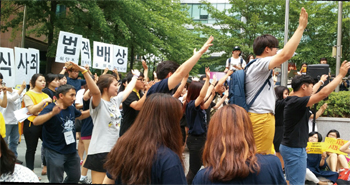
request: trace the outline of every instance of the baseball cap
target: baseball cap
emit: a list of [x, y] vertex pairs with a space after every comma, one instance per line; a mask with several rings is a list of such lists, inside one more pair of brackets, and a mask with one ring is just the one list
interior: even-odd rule
[[237, 50], [241, 51], [240, 47], [239, 46], [235, 46], [233, 49], [233, 51]]

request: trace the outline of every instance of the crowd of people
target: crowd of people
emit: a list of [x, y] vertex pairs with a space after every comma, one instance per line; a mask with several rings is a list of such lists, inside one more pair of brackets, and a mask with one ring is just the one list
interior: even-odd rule
[[[323, 137], [317, 132], [309, 132], [310, 118], [321, 116], [327, 104], [313, 116], [310, 107], [328, 96], [340, 83], [350, 68], [350, 62], [343, 61], [338, 75], [318, 92], [317, 91], [329, 75], [325, 74], [317, 84], [309, 75], [296, 75], [292, 81], [292, 93], [284, 86], [275, 87], [271, 71], [291, 58], [296, 50], [308, 22], [308, 13], [302, 8], [300, 13], [299, 26], [281, 52], [277, 53], [278, 41], [273, 35], [263, 35], [256, 38], [253, 45], [254, 54], [245, 60], [240, 57], [241, 52], [239, 47], [234, 47], [231, 58], [226, 61], [226, 75], [218, 80], [214, 77], [210, 84], [210, 68], [205, 68], [205, 75], [200, 81], [188, 80], [189, 73], [197, 62], [212, 44], [214, 37], [210, 36], [206, 43], [186, 61], [180, 65], [172, 61], [164, 61], [158, 64], [154, 81], [149, 81], [147, 64], [143, 62], [144, 74], [135, 68], [122, 80], [116, 69], [110, 75], [107, 68], [101, 76], [93, 75], [87, 66], [83, 67], [71, 62], [66, 63], [60, 74], [34, 74], [29, 83], [31, 88], [24, 93], [26, 82], [17, 90], [5, 87], [4, 80], [0, 73], [1, 89], [0, 106], [3, 107], [0, 114], [1, 130], [1, 171], [0, 182], [39, 182], [38, 178], [33, 171], [36, 150], [39, 138], [43, 141], [42, 152], [43, 174], [47, 174], [50, 183], [90, 183], [86, 173], [91, 170], [91, 179], [94, 184], [277, 184], [304, 184], [306, 179], [322, 184], [317, 177], [322, 176], [332, 182], [336, 181], [339, 169], [347, 167], [346, 157], [335, 153], [307, 154], [307, 142], [321, 142]], [[228, 103], [229, 88], [225, 82], [237, 70], [242, 70], [251, 60], [256, 60], [246, 71], [245, 87], [247, 102], [255, 101], [248, 111], [237, 105]], [[18, 129], [23, 133], [26, 145], [25, 168], [17, 158]], [[18, 124], [14, 114], [20, 107], [27, 108], [29, 116], [22, 124]], [[186, 175], [183, 154], [185, 146], [189, 152], [189, 167]], [[269, 83], [262, 90], [260, 96], [254, 97], [261, 85], [267, 78]], [[326, 136], [340, 138], [339, 131], [331, 130]], [[350, 154], [350, 141], [339, 150]], [[78, 79], [80, 73], [84, 79]], [[84, 150], [87, 156], [83, 160]]]

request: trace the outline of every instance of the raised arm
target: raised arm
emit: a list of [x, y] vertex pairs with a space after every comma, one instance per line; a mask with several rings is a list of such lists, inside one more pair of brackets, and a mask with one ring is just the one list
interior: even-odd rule
[[117, 69], [115, 69], [112, 71], [116, 74], [117, 78], [117, 81], [121, 80], [120, 79], [119, 74]]
[[124, 93], [122, 102], [125, 101], [134, 88], [136, 84], [136, 82], [139, 76], [140, 76], [140, 72], [136, 69], [135, 70], [131, 70], [131, 71], [133, 75], [132, 79], [128, 84], [123, 92]]
[[[326, 103], [324, 103], [316, 113], [316, 119], [318, 119], [318, 117], [319, 117], [323, 114], [326, 109], [328, 104]], [[314, 116], [313, 113], [310, 117], [310, 119], [313, 119]]]
[[142, 107], [145, 101], [147, 96], [146, 97], [147, 91], [148, 91], [150, 87], [154, 85], [154, 81], [149, 82], [146, 86], [146, 90], [144, 94], [140, 100], [132, 102], [130, 105], [130, 107], [136, 110], [141, 110]]
[[271, 60], [269, 64], [269, 68], [270, 70], [281, 65], [283, 63], [290, 59], [292, 57], [298, 46], [302, 37], [304, 31], [307, 25], [308, 21], [308, 14], [304, 8], [304, 6], [301, 10], [301, 11], [299, 19], [299, 25], [293, 35], [288, 42], [287, 42], [282, 51], [275, 55]]
[[224, 103], [227, 98], [229, 93], [228, 90], [229, 89], [227, 89], [224, 94], [223, 98], [221, 98], [219, 102], [217, 102], [215, 106], [214, 105], [213, 109], [217, 109]]
[[187, 74], [182, 80], [180, 85], [177, 90], [174, 94], [173, 96], [174, 98], [178, 98], [180, 97], [184, 87], [185, 87], [185, 86], [187, 82], [187, 80], [189, 76], [189, 74]]
[[220, 79], [218, 83], [215, 87], [215, 90], [218, 91], [225, 82], [229, 76], [233, 74], [233, 70], [228, 70], [228, 71], [225, 76]]
[[88, 72], [88, 70], [72, 62], [69, 62], [71, 67], [72, 66], [75, 69], [80, 71], [83, 74], [86, 81], [87, 87], [88, 85], [92, 98], [93, 96], [92, 102], [93, 108], [97, 107], [99, 104], [101, 100], [101, 93], [98, 87]]
[[348, 62], [345, 60], [342, 64], [340, 68], [339, 73], [329, 84], [322, 88], [322, 90], [315, 94], [311, 96], [307, 105], [307, 107], [311, 107], [313, 104], [317, 103], [327, 97], [330, 93], [334, 91], [334, 90], [339, 84], [342, 79], [343, 78], [344, 78], [350, 68], [350, 62]]
[[24, 80], [23, 83], [22, 83], [20, 88], [17, 92], [20, 97], [23, 91], [26, 87], [26, 83]]
[[148, 82], [149, 82], [148, 73], [148, 67], [145, 61], [146, 60], [142, 60], [142, 65], [144, 69], [144, 73], [143, 71], [145, 81]]
[[205, 96], [209, 86], [210, 70], [208, 66], [205, 70], [206, 74], [206, 80], [202, 88], [198, 97], [196, 98], [195, 103], [195, 107], [199, 106], [204, 100]]
[[211, 84], [209, 86], [208, 90], [206, 94], [206, 96], [204, 100], [206, 101], [209, 97], [211, 95], [212, 91], [215, 87], [216, 81], [217, 83], [216, 75], [213, 75], [213, 79]]
[[207, 100], [206, 101], [203, 106], [203, 109], [208, 109], [213, 100], [213, 99], [215, 95], [215, 91], [216, 90], [212, 89], [209, 99]]
[[101, 74], [103, 75], [107, 74], [109, 70], [107, 67], [103, 70], [105, 71]]
[[313, 87], [313, 93], [311, 94], [315, 94], [318, 90], [324, 83], [327, 79], [328, 77], [328, 75], [322, 75], [320, 79]]
[[190, 58], [181, 65], [179, 67], [174, 73], [174, 74], [170, 76], [168, 80], [168, 84], [169, 90], [173, 89], [174, 88], [179, 84], [183, 77], [185, 77], [191, 71], [193, 67], [201, 57], [208, 49], [211, 45], [214, 45], [211, 43], [214, 39], [213, 35], [212, 37], [211, 35], [209, 38], [199, 51], [197, 52]]

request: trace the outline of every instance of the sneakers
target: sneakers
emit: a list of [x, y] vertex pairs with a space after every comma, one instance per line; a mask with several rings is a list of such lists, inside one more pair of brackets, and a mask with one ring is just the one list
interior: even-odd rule
[[81, 184], [91, 184], [91, 181], [87, 178], [89, 177], [82, 178], [84, 177], [81, 177], [78, 183]]

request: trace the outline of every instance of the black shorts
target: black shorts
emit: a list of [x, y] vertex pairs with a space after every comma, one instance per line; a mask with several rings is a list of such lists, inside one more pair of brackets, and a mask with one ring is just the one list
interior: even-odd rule
[[82, 120], [76, 119], [75, 120], [75, 128], [76, 132], [81, 132], [82, 122]]
[[85, 162], [84, 167], [91, 170], [99, 172], [106, 172], [106, 171], [103, 166], [106, 161], [108, 152], [104, 153], [100, 153], [96, 154], [88, 155]]

